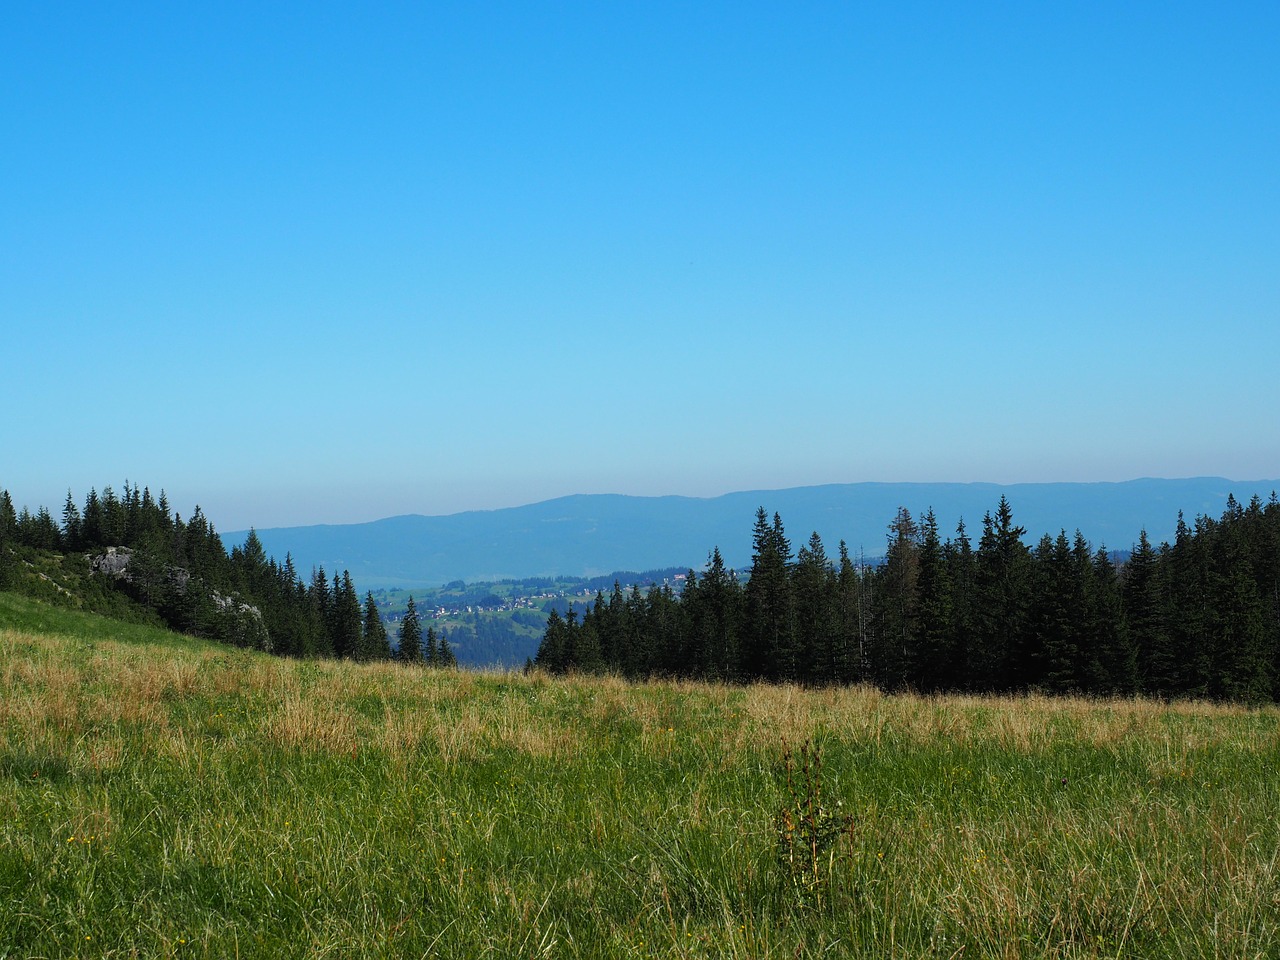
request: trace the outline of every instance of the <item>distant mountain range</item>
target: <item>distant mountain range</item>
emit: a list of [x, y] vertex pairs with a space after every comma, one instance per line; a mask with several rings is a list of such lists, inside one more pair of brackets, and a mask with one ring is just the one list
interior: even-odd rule
[[[750, 565], [752, 527], [758, 506], [779, 514], [795, 550], [817, 531], [833, 558], [842, 538], [855, 556], [878, 557], [884, 553], [887, 528], [900, 506], [919, 516], [932, 506], [944, 537], [952, 535], [962, 517], [976, 548], [985, 512], [993, 512], [1002, 494], [1009, 499], [1016, 524], [1026, 527], [1031, 544], [1043, 534], [1080, 530], [1095, 547], [1129, 550], [1144, 528], [1154, 543], [1173, 538], [1179, 511], [1191, 522], [1198, 515], [1220, 516], [1230, 493], [1245, 505], [1255, 494], [1265, 501], [1280, 485], [1280, 480], [1235, 481], [1218, 478], [1144, 479], [1114, 483], [1048, 483], [1003, 485], [984, 483], [860, 483], [737, 492], [713, 498], [575, 495], [513, 508], [438, 516], [406, 515], [366, 523], [266, 529], [256, 531], [268, 553], [282, 561], [289, 552], [304, 580], [314, 566], [331, 573], [347, 569], [360, 587], [437, 585], [455, 580], [492, 580], [554, 574], [594, 576], [617, 570], [642, 570], [683, 564], [700, 571], [713, 547], [719, 546], [727, 564], [742, 570]], [[228, 548], [244, 542], [247, 530], [224, 534]]]

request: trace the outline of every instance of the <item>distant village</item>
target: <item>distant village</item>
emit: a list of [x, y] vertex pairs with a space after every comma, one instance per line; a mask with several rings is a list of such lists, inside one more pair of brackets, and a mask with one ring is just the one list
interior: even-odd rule
[[[601, 585], [601, 577], [585, 582], [580, 578], [566, 578], [565, 586], [528, 593], [516, 592], [504, 597], [495, 591], [502, 589], [518, 589], [519, 584], [497, 583], [475, 583], [466, 585], [461, 596], [453, 597], [443, 588], [428, 588], [418, 591], [402, 589], [379, 589], [373, 591], [375, 602], [384, 612], [383, 617], [388, 623], [397, 623], [405, 610], [408, 597], [413, 595], [419, 618], [435, 620], [453, 620], [479, 614], [496, 614], [529, 611], [541, 616], [558, 600], [581, 606], [589, 604], [601, 590], [607, 595], [613, 590], [612, 581], [607, 588]], [[637, 585], [645, 593], [653, 586], [669, 586], [678, 596], [687, 581], [687, 572], [662, 571], [661, 580], [646, 574], [625, 583], [620, 578], [616, 581], [623, 592], [628, 593]]]

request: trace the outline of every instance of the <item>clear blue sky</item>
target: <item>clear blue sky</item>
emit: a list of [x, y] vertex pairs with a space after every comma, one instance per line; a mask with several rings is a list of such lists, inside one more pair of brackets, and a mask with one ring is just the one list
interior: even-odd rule
[[1143, 476], [1280, 477], [1280, 6], [1275, 3], [911, 4], [240, 4], [6, 4], [0, 41], [0, 485], [32, 507], [128, 480], [166, 489], [176, 510], [199, 504], [221, 530], [508, 506], [578, 492], [697, 495], [825, 482], [1122, 480]]

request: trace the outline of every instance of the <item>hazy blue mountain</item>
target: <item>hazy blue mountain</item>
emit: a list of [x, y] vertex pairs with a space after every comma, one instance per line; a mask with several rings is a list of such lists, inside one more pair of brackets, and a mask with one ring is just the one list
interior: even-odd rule
[[[878, 557], [884, 552], [887, 527], [901, 505], [918, 517], [932, 506], [944, 536], [950, 536], [962, 517], [976, 548], [985, 512], [993, 512], [1002, 494], [1009, 498], [1016, 522], [1027, 529], [1030, 543], [1045, 533], [1080, 530], [1095, 547], [1128, 550], [1145, 527], [1153, 543], [1172, 538], [1180, 509], [1190, 523], [1199, 514], [1220, 516], [1229, 493], [1246, 505], [1252, 495], [1267, 499], [1280, 481], [1234, 481], [1219, 478], [1143, 479], [1119, 483], [971, 484], [941, 483], [858, 483], [732, 493], [713, 498], [576, 495], [513, 508], [438, 516], [406, 515], [361, 524], [262, 529], [257, 531], [268, 553], [282, 561], [288, 551], [305, 580], [314, 565], [329, 571], [348, 569], [361, 587], [435, 585], [454, 580], [487, 580], [547, 574], [593, 576], [615, 570], [685, 565], [701, 570], [712, 547], [719, 546], [728, 565], [741, 569], [750, 565], [752, 523], [757, 507], [779, 513], [796, 550], [817, 530], [833, 558], [842, 538], [855, 556]], [[243, 543], [247, 530], [224, 534], [228, 546]]]

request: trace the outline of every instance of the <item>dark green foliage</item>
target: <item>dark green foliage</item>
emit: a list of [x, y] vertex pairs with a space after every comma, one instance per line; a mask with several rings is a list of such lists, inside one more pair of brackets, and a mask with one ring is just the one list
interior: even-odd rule
[[16, 535], [17, 515], [11, 497], [7, 490], [0, 490], [0, 541], [12, 542]]
[[443, 669], [453, 669], [457, 667], [457, 660], [446, 637], [441, 637], [439, 643], [436, 653], [434, 665]]
[[[1127, 562], [1118, 567], [1102, 547], [1095, 552], [1081, 533], [1043, 538], [1031, 552], [1005, 498], [985, 520], [977, 551], [960, 523], [954, 539], [941, 542], [932, 510], [918, 523], [902, 508], [890, 526], [886, 559], [879, 567], [852, 560], [843, 542], [835, 566], [815, 533], [794, 559], [779, 516], [756, 512], [753, 564], [745, 586], [714, 549], [703, 572], [684, 575], [682, 595], [666, 585], [624, 592], [616, 581], [588, 606], [552, 605], [534, 663], [549, 671], [615, 672], [626, 677], [689, 676], [735, 681], [788, 680], [809, 684], [874, 682], [891, 689], [1076, 692], [1081, 694], [1198, 697], [1259, 703], [1275, 699], [1280, 671], [1280, 504], [1274, 494], [1267, 503], [1229, 501], [1221, 518], [1197, 517], [1193, 526], [1180, 517], [1174, 542], [1155, 548], [1143, 533]], [[169, 512], [167, 497], [125, 482], [123, 495], [91, 489], [82, 511], [69, 493], [59, 528], [47, 508], [16, 510], [8, 493], [0, 489], [0, 587], [129, 619], [161, 621], [187, 633], [286, 655], [383, 659], [391, 654], [374, 595], [360, 602], [350, 575], [315, 570], [305, 584], [288, 556], [282, 565], [267, 556], [255, 531], [229, 553], [198, 505], [187, 520]], [[429, 628], [418, 658], [438, 667], [455, 663], [451, 639]], [[464, 643], [482, 642], [492, 623], [475, 615]], [[44, 570], [76, 579], [78, 593], [65, 592]], [[115, 564], [114, 573], [93, 572], [105, 558]], [[401, 657], [413, 650], [402, 623]], [[476, 586], [476, 596], [497, 600], [495, 592]]]
[[796, 645], [790, 563], [792, 559], [790, 544], [784, 534], [781, 518], [776, 512], [770, 525], [765, 509], [761, 506], [757, 513], [753, 536], [753, 561], [745, 593], [747, 615], [744, 633], [744, 675], [774, 680], [793, 680], [798, 678], [798, 651]]
[[1002, 495], [995, 517], [985, 515], [983, 533], [975, 556], [973, 618], [969, 655], [970, 682], [974, 689], [989, 691], [1025, 690], [1042, 658], [1028, 629], [1028, 610], [1031, 594], [1030, 585], [1031, 555], [1023, 540], [1026, 530], [1013, 524], [1011, 506]]
[[341, 658], [360, 659], [362, 651], [362, 616], [360, 602], [349, 574], [345, 570], [340, 578], [335, 572], [331, 589], [330, 632], [333, 639], [334, 654]]
[[547, 630], [543, 631], [543, 643], [539, 644], [538, 653], [534, 659], [535, 665], [553, 673], [565, 673], [568, 668], [566, 632], [563, 618], [555, 608], [547, 616]]
[[82, 544], [80, 512], [69, 489], [63, 510], [63, 522], [62, 541], [63, 549], [69, 552], [81, 549]]
[[[362, 659], [377, 659], [390, 655], [384, 629], [363, 613], [348, 572], [335, 577], [331, 588], [322, 569], [314, 573], [309, 588], [300, 578], [289, 556], [283, 566], [267, 556], [255, 530], [228, 554], [223, 542], [197, 505], [188, 520], [171, 513], [165, 493], [154, 499], [149, 489], [126, 482], [118, 497], [111, 486], [90, 490], [81, 511], [70, 491], [63, 506], [61, 528], [46, 510], [14, 512], [9, 494], [0, 490], [0, 585], [49, 596], [55, 602], [73, 602], [35, 573], [18, 579], [19, 551], [66, 551], [56, 568], [79, 578], [74, 602], [124, 618], [157, 617], [174, 629], [232, 644], [294, 656], [330, 656], [336, 653]], [[109, 554], [123, 561], [118, 572], [94, 576], [91, 565]]]
[[[502, 614], [473, 610], [464, 621], [441, 626], [437, 636], [448, 641], [461, 663], [477, 666], [486, 666], [504, 661], [511, 662], [530, 658], [536, 652], [547, 617], [529, 610], [517, 610]], [[525, 627], [532, 622], [537, 634], [531, 637]]]
[[425, 646], [423, 654], [423, 661], [430, 666], [438, 666], [440, 645], [436, 632], [433, 627], [428, 627], [425, 639]]
[[47, 508], [41, 507], [34, 516], [25, 506], [18, 512], [14, 528], [14, 539], [20, 545], [34, 549], [51, 551], [59, 548], [61, 539], [60, 532]]
[[333, 656], [334, 647], [330, 626], [330, 609], [333, 603], [324, 569], [320, 567], [313, 571], [311, 582], [307, 592], [305, 616], [307, 646], [303, 653], [318, 656]]
[[1179, 673], [1176, 655], [1168, 622], [1169, 605], [1165, 585], [1169, 564], [1160, 562], [1160, 556], [1152, 546], [1144, 529], [1125, 567], [1121, 588], [1125, 618], [1138, 663], [1138, 689], [1143, 693], [1171, 690], [1176, 687]]
[[368, 592], [366, 598], [362, 631], [361, 660], [383, 660], [390, 659], [391, 654], [387, 632], [372, 592]]
[[422, 663], [424, 659], [423, 655], [421, 627], [413, 597], [409, 596], [406, 612], [401, 620], [398, 646], [397, 651], [397, 659], [407, 664]]
[[837, 641], [836, 594], [834, 589], [835, 573], [816, 530], [797, 556], [793, 589], [798, 680], [814, 683], [831, 681]]
[[685, 601], [688, 639], [686, 654], [697, 665], [700, 675], [716, 679], [732, 679], [738, 676], [744, 597], [736, 577], [725, 567], [719, 548], [714, 548], [701, 582], [690, 572], [686, 581]]
[[911, 663], [911, 685], [918, 690], [937, 691], [950, 688], [960, 666], [956, 653], [956, 630], [954, 624], [954, 602], [953, 574], [946, 547], [940, 540], [935, 513], [930, 509], [923, 518], [918, 559], [915, 651]]
[[755, 559], [745, 590], [714, 550], [701, 576], [690, 571], [678, 599], [668, 587], [651, 589], [647, 597], [600, 594], [584, 613], [552, 611], [535, 664], [552, 672], [610, 670], [635, 678], [658, 674], [734, 680], [791, 680], [812, 684], [872, 681], [887, 689], [1025, 691], [1103, 695], [1193, 696], [1259, 702], [1274, 698], [1280, 662], [1280, 505], [1274, 496], [1265, 506], [1256, 500], [1246, 509], [1231, 500], [1221, 521], [1199, 517], [1193, 530], [1180, 520], [1177, 541], [1156, 551], [1143, 533], [1127, 564], [1118, 568], [1104, 547], [1095, 551], [1081, 533], [1045, 536], [1029, 551], [1006, 499], [985, 519], [980, 546], [974, 552], [962, 521], [953, 540], [941, 542], [932, 510], [918, 523], [902, 508], [889, 528], [886, 560], [878, 567], [854, 562], [843, 542], [834, 570], [816, 533], [792, 562], [780, 518], [758, 510], [754, 529]]
[[0, 489], [0, 590], [10, 589], [15, 578], [14, 572], [16, 565], [16, 516], [9, 493]]
[[913, 674], [919, 615], [919, 584], [920, 562], [919, 530], [908, 510], [900, 508], [889, 529], [886, 559], [879, 576], [879, 588], [876, 592], [876, 628], [870, 661], [875, 665], [874, 680], [885, 689], [901, 689], [907, 686]]
[[846, 544], [842, 539], [839, 545], [839, 565], [833, 585], [833, 635], [828, 652], [827, 674], [837, 683], [853, 683], [865, 679], [868, 673], [868, 654], [867, 637], [870, 625], [869, 607], [870, 579], [864, 564], [854, 565]]
[[1098, 671], [1092, 688], [1097, 692], [1109, 695], [1130, 696], [1139, 691], [1139, 656], [1130, 625], [1126, 620], [1120, 582], [1116, 568], [1105, 548], [1101, 546], [1092, 558], [1089, 618], [1085, 628], [1085, 635], [1092, 638], [1096, 646], [1094, 657]]

